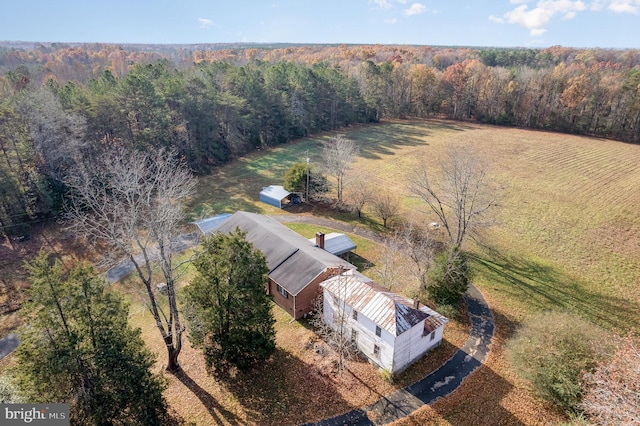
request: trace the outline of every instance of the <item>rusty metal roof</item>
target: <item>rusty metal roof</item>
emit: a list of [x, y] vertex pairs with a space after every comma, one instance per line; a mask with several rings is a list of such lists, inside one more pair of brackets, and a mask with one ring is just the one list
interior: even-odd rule
[[425, 329], [431, 331], [447, 323], [448, 319], [429, 308], [422, 305], [415, 309], [413, 300], [387, 290], [379, 286], [365, 276], [355, 271], [348, 271], [341, 275], [333, 277], [321, 283], [322, 287], [354, 309], [371, 320], [376, 324], [396, 337], [425, 320]]

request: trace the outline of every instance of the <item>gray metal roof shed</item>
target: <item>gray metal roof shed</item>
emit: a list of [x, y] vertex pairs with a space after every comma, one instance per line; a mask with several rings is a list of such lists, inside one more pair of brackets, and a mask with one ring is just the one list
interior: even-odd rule
[[[355, 250], [357, 246], [349, 237], [344, 234], [338, 233], [330, 233], [325, 235], [324, 245], [324, 249], [330, 253], [334, 255], [339, 256], [345, 253]], [[316, 238], [312, 238], [308, 240], [315, 245], [316, 243]]]
[[290, 196], [290, 192], [285, 190], [283, 186], [277, 185], [272, 185], [264, 188], [260, 193], [260, 201], [278, 208], [282, 208], [282, 201]]

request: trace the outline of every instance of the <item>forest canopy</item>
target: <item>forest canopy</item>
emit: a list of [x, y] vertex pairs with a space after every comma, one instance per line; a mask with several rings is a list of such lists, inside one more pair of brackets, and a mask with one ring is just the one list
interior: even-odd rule
[[640, 50], [576, 49], [557, 46], [545, 49], [463, 48], [375, 45], [177, 45], [125, 45], [30, 43], [0, 43], [0, 234], [11, 236], [28, 234], [30, 225], [57, 215], [65, 201], [65, 176], [76, 161], [89, 164], [111, 146], [137, 150], [165, 148], [181, 157], [195, 173], [205, 174], [224, 162], [262, 146], [272, 146], [319, 132], [387, 118], [436, 117], [588, 135], [636, 143], [640, 142]]

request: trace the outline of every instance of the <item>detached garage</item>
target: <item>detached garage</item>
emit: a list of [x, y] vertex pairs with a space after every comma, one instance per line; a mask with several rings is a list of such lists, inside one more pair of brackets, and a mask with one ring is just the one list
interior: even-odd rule
[[275, 185], [270, 185], [272, 186], [264, 187], [260, 194], [260, 201], [278, 208], [282, 208], [284, 204], [288, 204], [289, 200], [291, 200], [292, 193], [289, 192], [284, 189], [283, 186]]

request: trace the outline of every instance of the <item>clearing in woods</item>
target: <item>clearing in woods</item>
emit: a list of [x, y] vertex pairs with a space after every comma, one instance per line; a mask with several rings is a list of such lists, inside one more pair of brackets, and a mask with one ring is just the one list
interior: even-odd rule
[[[593, 138], [436, 120], [419, 121], [396, 121], [345, 129], [340, 132], [360, 145], [360, 155], [353, 165], [356, 172], [367, 171], [376, 190], [393, 190], [403, 196], [404, 215], [430, 222], [435, 220], [410, 192], [410, 172], [423, 162], [431, 167], [436, 178], [440, 161], [450, 146], [473, 148], [491, 165], [490, 175], [499, 196], [495, 225], [484, 234], [483, 245], [468, 245], [473, 254], [474, 281], [493, 310], [497, 328], [488, 361], [451, 396], [423, 409], [399, 424], [556, 424], [563, 420], [534, 399], [503, 358], [503, 343], [519, 324], [535, 312], [552, 309], [567, 309], [621, 334], [630, 329], [640, 330], [640, 291], [635, 284], [640, 281], [640, 192], [637, 188], [640, 178], [640, 146]], [[332, 376], [312, 349], [313, 333], [300, 323], [292, 323], [276, 308], [279, 350], [273, 360], [261, 370], [260, 378], [240, 377], [232, 383], [221, 384], [206, 375], [201, 354], [186, 345], [180, 360], [186, 373], [178, 378], [168, 375], [170, 386], [165, 394], [172, 408], [188, 422], [234, 424], [244, 423], [265, 424], [301, 423], [367, 404], [402, 384], [387, 384], [365, 363], [352, 364], [362, 382]], [[220, 168], [216, 172], [199, 180], [198, 194], [192, 202], [190, 219], [241, 209], [267, 214], [287, 213], [257, 201], [262, 186], [281, 184], [284, 173], [295, 161], [304, 161], [308, 151], [312, 164], [319, 164], [321, 143], [331, 138], [332, 133], [257, 152]], [[159, 354], [158, 371], [165, 362], [162, 341], [131, 287], [126, 291], [132, 303], [131, 322], [142, 329], [146, 343]], [[411, 375], [435, 368], [440, 358], [466, 339], [464, 324], [455, 322], [441, 352], [432, 353]], [[336, 213], [320, 208], [311, 213], [334, 216], [357, 225], [380, 227], [372, 211], [365, 207], [363, 221], [348, 213]], [[375, 264], [377, 247], [365, 247], [357, 253]], [[348, 187], [344, 199], [349, 202]], [[411, 284], [401, 286], [410, 291]]]
[[[490, 165], [490, 175], [498, 194], [499, 204], [496, 209], [496, 224], [484, 234], [483, 245], [468, 245], [474, 256], [474, 280], [489, 302], [496, 318], [497, 336], [487, 365], [465, 383], [455, 395], [420, 411], [414, 420], [422, 422], [517, 422], [527, 424], [544, 424], [557, 418], [529, 395], [525, 385], [514, 374], [502, 357], [502, 345], [515, 328], [535, 312], [552, 309], [569, 310], [621, 334], [630, 329], [640, 330], [640, 291], [635, 284], [640, 280], [640, 193], [637, 189], [640, 178], [640, 146], [587, 137], [435, 120], [421, 121], [394, 121], [340, 131], [359, 145], [360, 153], [353, 170], [374, 174], [371, 182], [377, 190], [389, 189], [402, 194], [405, 217], [415, 216], [429, 222], [433, 220], [422, 203], [411, 196], [409, 180], [413, 168], [424, 162], [432, 168], [435, 178], [448, 148], [452, 146], [468, 147], [481, 155]], [[332, 135], [324, 135], [258, 153], [222, 168], [220, 172], [201, 180], [200, 198], [193, 200], [196, 214], [203, 215], [242, 208], [269, 214], [282, 212], [258, 202], [257, 195], [262, 186], [281, 183], [283, 174], [294, 161], [304, 161], [308, 149], [312, 163], [319, 163], [321, 143]], [[365, 225], [378, 221], [371, 210], [365, 208]], [[355, 216], [340, 214], [340, 218], [357, 223]], [[344, 201], [350, 201], [347, 187]]]

